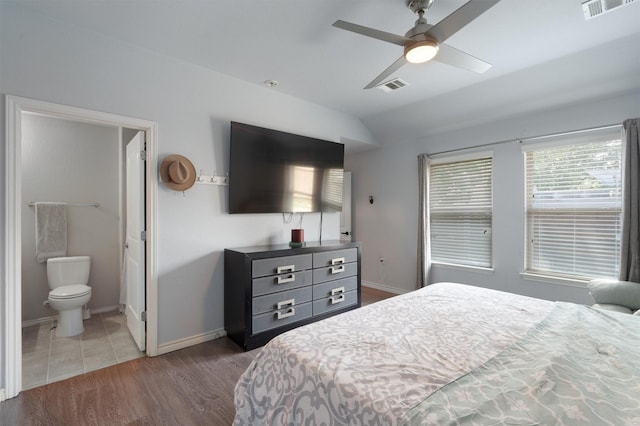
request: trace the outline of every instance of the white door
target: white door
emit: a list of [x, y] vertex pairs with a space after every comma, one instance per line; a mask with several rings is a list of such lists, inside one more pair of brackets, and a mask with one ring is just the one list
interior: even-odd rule
[[352, 221], [351, 178], [351, 172], [344, 171], [343, 190], [343, 198], [342, 211], [340, 217], [340, 241], [352, 241], [353, 236], [352, 227]]
[[143, 317], [146, 305], [145, 296], [145, 242], [144, 238], [145, 224], [145, 164], [143, 154], [145, 143], [145, 133], [141, 131], [127, 144], [126, 151], [126, 245], [125, 266], [126, 288], [126, 311], [127, 325], [140, 350], [144, 351], [146, 347], [146, 333], [145, 322]]

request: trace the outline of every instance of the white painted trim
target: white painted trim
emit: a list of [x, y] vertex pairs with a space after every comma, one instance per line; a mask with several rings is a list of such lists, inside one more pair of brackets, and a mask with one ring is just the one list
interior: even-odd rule
[[587, 279], [577, 279], [565, 277], [532, 273], [528, 272], [523, 272], [519, 274], [524, 280], [533, 281], [539, 281], [553, 284], [564, 285], [574, 287], [583, 288], [587, 288], [589, 280]]
[[429, 155], [429, 161], [431, 165], [437, 165], [441, 164], [458, 162], [475, 160], [485, 158], [493, 158], [494, 153], [491, 149], [487, 151], [477, 151], [460, 153], [460, 152], [453, 153], [449, 152], [440, 154], [435, 154]]
[[147, 280], [146, 284], [147, 312], [147, 355], [153, 356], [158, 354], [157, 340], [158, 330], [157, 306], [158, 302], [157, 259], [157, 196], [158, 192], [157, 167], [157, 123], [151, 121], [73, 107], [9, 95], [6, 95], [5, 184], [5, 287], [3, 363], [2, 367], [6, 398], [16, 397], [21, 389], [22, 362], [21, 321], [21, 206], [22, 208], [20, 167], [21, 161], [21, 112], [39, 113], [76, 121], [136, 129], [145, 131], [147, 146], [146, 189], [147, 195]]
[[[125, 192], [125, 187], [124, 178], [125, 172], [124, 168], [126, 167], [123, 157], [125, 150], [123, 144], [123, 127], [119, 127], [118, 130], [118, 210], [121, 218], [126, 218], [126, 204], [124, 200]], [[118, 226], [118, 240], [119, 244], [118, 263], [119, 267], [118, 282], [118, 302], [120, 302], [122, 287], [124, 259], [125, 233], [126, 220], [120, 219]]]
[[157, 355], [162, 355], [174, 351], [182, 349], [226, 336], [227, 335], [226, 330], [220, 329], [205, 333], [204, 333], [186, 338], [177, 340], [159, 345]]
[[491, 267], [485, 267], [468, 265], [464, 265], [449, 263], [440, 262], [432, 261], [430, 266], [433, 268], [439, 268], [456, 270], [473, 272], [476, 273], [492, 274], [496, 271]]
[[[23, 321], [22, 324], [22, 328], [30, 327], [31, 326], [43, 324], [57, 319], [57, 315], [52, 315], [54, 316], [43, 317], [35, 319]], [[119, 309], [119, 305], [114, 305], [110, 306], [96, 308], [92, 308], [88, 309], [91, 314], [94, 315], [116, 311]]]
[[21, 308], [21, 220], [20, 212], [21, 198], [21, 175], [18, 166], [21, 162], [21, 152], [20, 148], [21, 134], [21, 115], [22, 109], [19, 99], [10, 96], [6, 96], [5, 106], [6, 110], [5, 167], [5, 259], [4, 293], [5, 299], [4, 316], [3, 372], [2, 376], [6, 399], [17, 396], [22, 387], [22, 340], [20, 323], [22, 315]]
[[32, 326], [44, 324], [50, 322], [51, 322], [57, 319], [57, 315], [52, 316], [44, 317], [43, 317], [35, 319], [22, 321], [22, 328], [30, 327]]
[[397, 294], [404, 294], [410, 292], [409, 290], [400, 289], [386, 285], [367, 281], [362, 281], [361, 284], [362, 286], [383, 291], [390, 293]]
[[146, 295], [146, 352], [148, 356], [155, 356], [159, 354], [158, 347], [158, 276], [157, 258], [158, 236], [157, 226], [158, 220], [158, 158], [158, 122], [149, 122], [149, 126], [145, 129], [146, 155], [147, 164], [145, 177], [146, 181], [147, 213], [146, 224], [147, 228], [146, 273], [147, 290]]
[[112, 306], [107, 306], [96, 308], [89, 308], [91, 315], [96, 315], [104, 313], [112, 312], [117, 311], [120, 309], [120, 305], [110, 305]]

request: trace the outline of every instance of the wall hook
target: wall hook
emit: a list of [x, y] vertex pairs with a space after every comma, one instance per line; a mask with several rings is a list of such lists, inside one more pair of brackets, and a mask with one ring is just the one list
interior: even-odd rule
[[374, 203], [374, 199], [372, 195], [370, 195], [369, 198], [369, 203], [372, 204]]

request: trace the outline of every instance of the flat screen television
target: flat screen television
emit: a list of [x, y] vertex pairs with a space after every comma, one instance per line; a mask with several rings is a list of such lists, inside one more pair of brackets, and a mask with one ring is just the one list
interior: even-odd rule
[[342, 210], [342, 201], [344, 162], [344, 144], [337, 143], [231, 121], [229, 180], [229, 213], [275, 213], [338, 212]]

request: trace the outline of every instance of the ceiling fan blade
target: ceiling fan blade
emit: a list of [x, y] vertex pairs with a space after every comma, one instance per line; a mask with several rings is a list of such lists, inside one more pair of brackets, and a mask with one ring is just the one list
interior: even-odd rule
[[470, 0], [451, 14], [436, 24], [425, 33], [430, 35], [436, 39], [439, 43], [443, 43], [447, 39], [483, 13], [499, 2], [499, 0]]
[[433, 60], [435, 60], [450, 65], [478, 73], [485, 73], [492, 65], [471, 55], [445, 44], [440, 44], [438, 53]]
[[332, 24], [335, 27], [373, 38], [383, 41], [402, 46], [407, 42], [412, 40], [395, 34], [382, 31], [363, 26], [340, 20], [338, 20]]
[[382, 82], [393, 73], [400, 68], [407, 62], [403, 55], [399, 58], [380, 74], [363, 89], [370, 89], [376, 86]]

